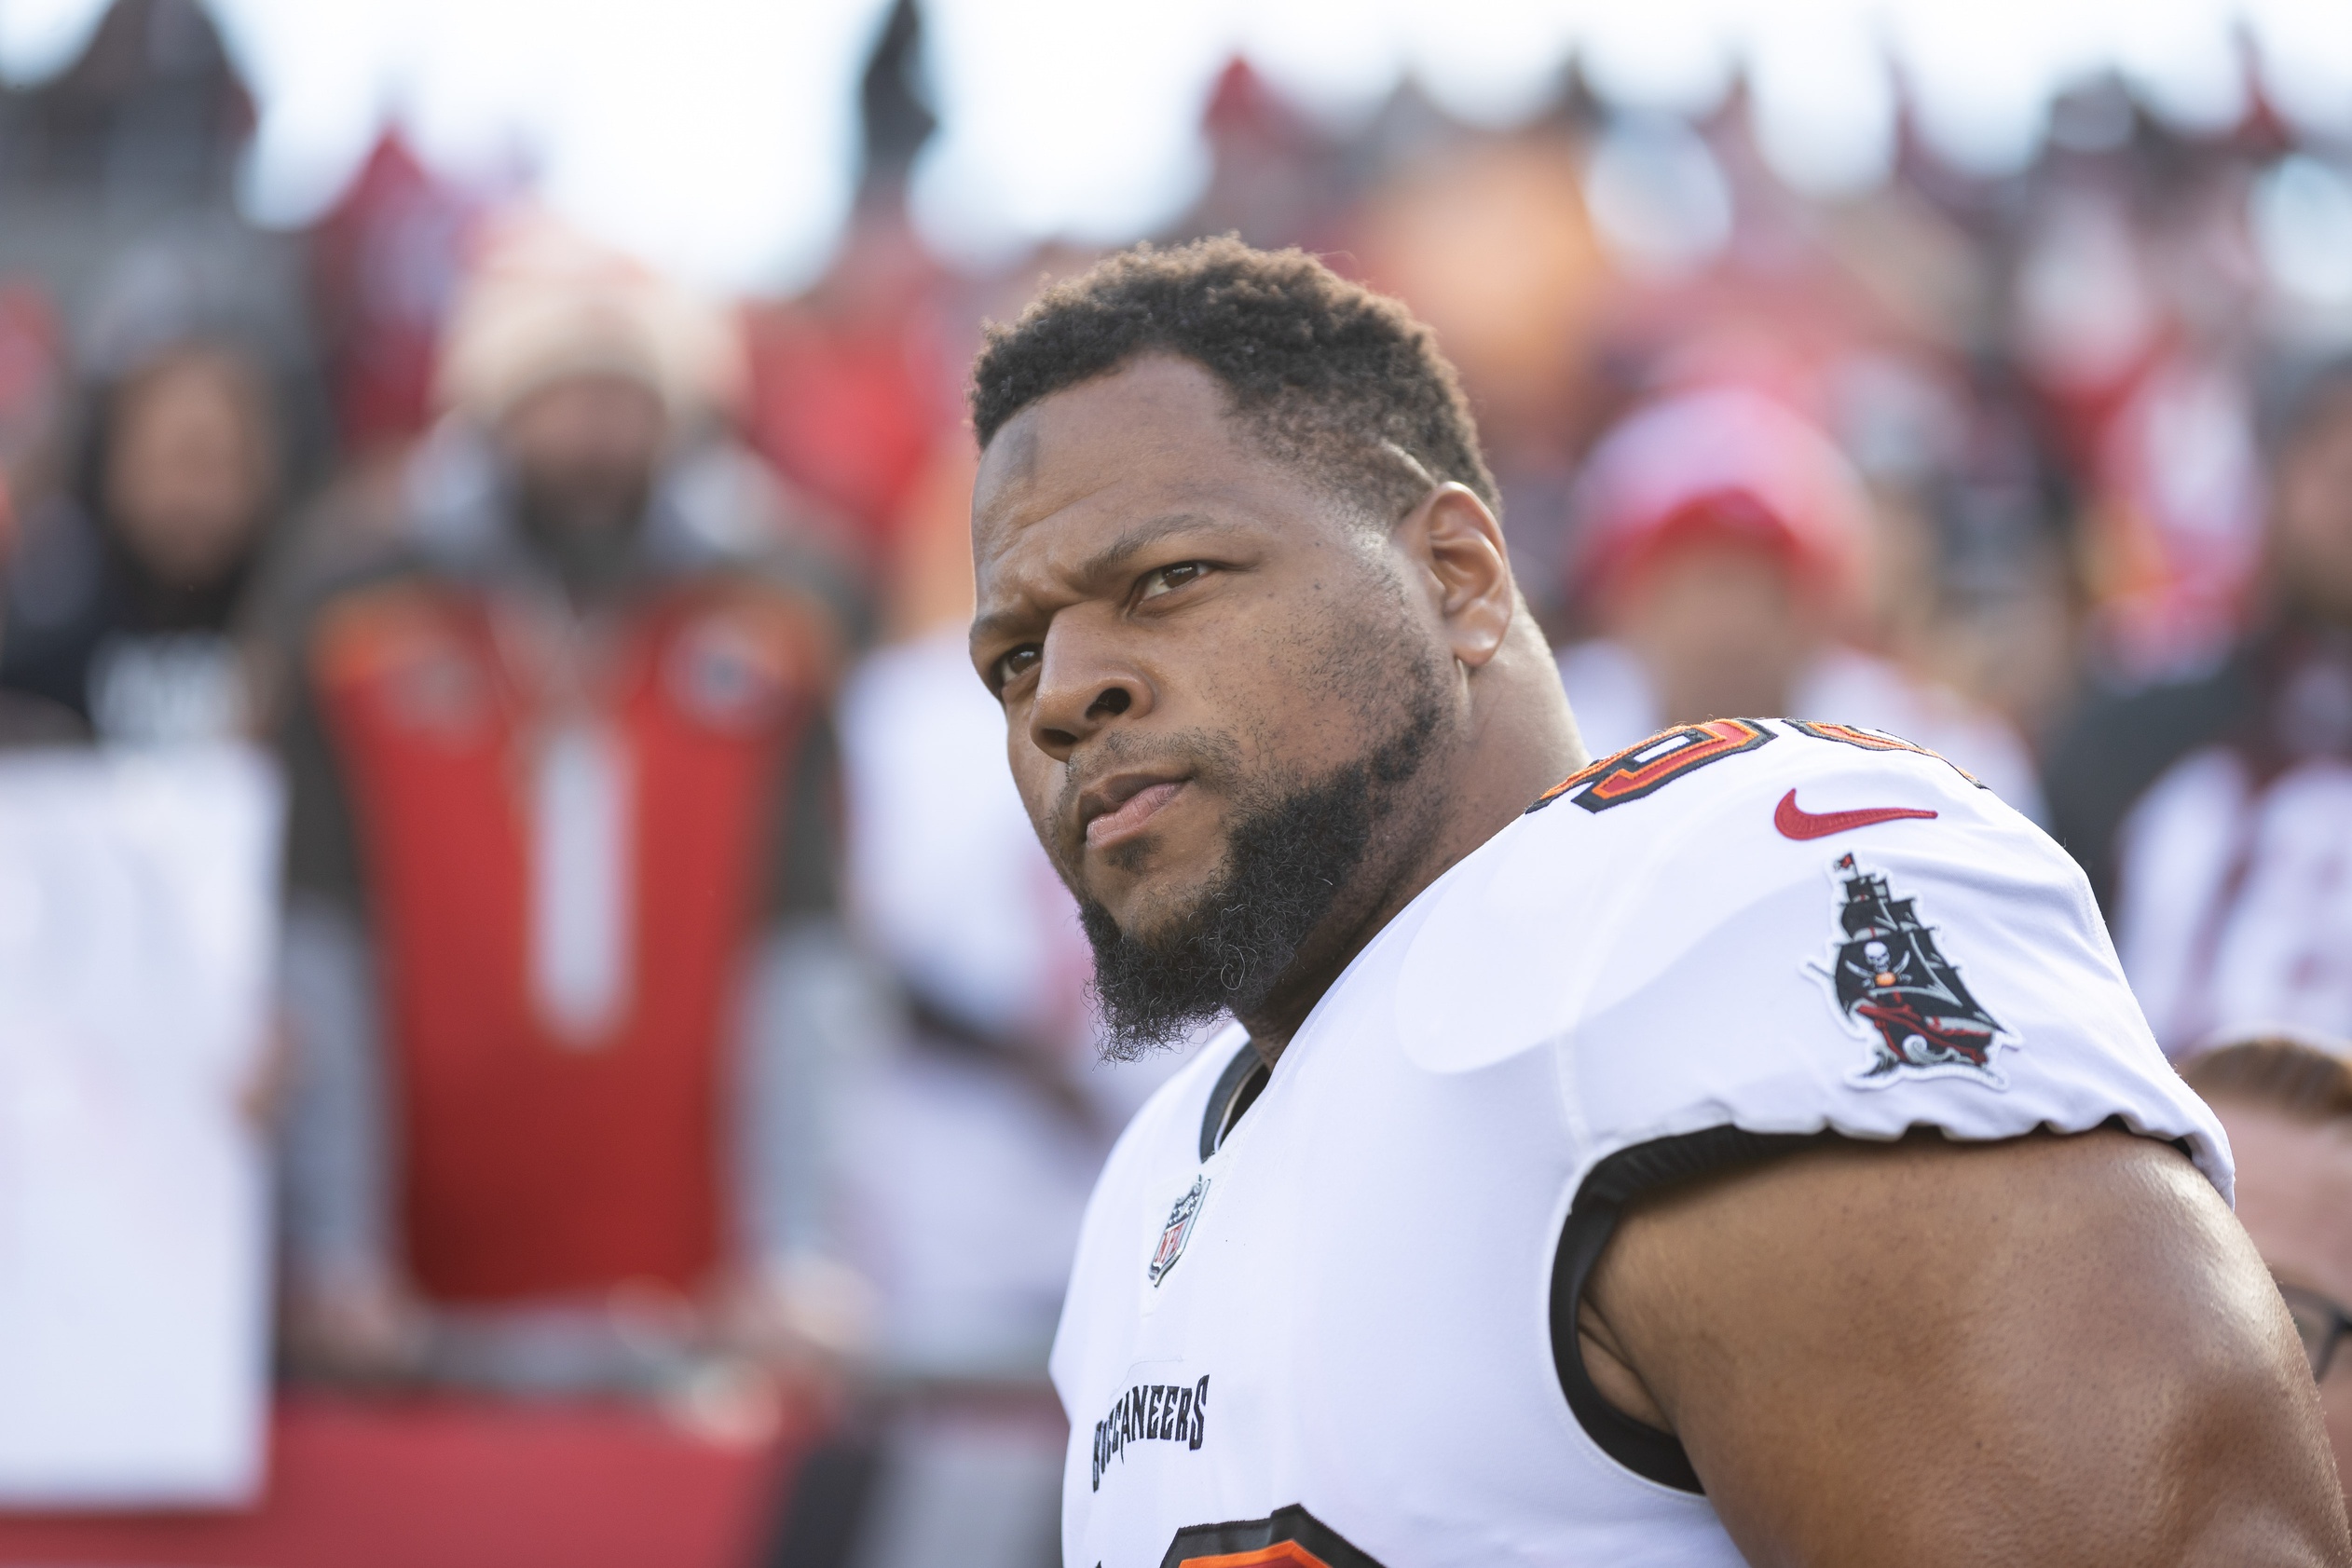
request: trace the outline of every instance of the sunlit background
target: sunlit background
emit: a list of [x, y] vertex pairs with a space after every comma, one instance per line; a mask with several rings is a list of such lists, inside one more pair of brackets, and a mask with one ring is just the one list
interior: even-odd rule
[[[1623, 116], [1705, 118], [1737, 94], [1766, 164], [1798, 191], [1829, 198], [1865, 193], [1890, 174], [1904, 121], [1955, 169], [1988, 177], [2021, 170], [2052, 132], [2051, 102], [2062, 89], [2110, 73], [2165, 124], [2194, 136], [2237, 125], [2256, 90], [2301, 134], [2328, 143], [2352, 139], [2352, 8], [2307, 0], [1673, 0], [1632, 7], [1595, 0], [1207, 0], [1165, 7], [1105, 7], [1076, 0], [937, 0], [913, 74], [940, 127], [912, 173], [912, 205], [921, 232], [947, 256], [986, 264], [1044, 239], [1111, 243], [1147, 235], [1185, 211], [1210, 172], [1199, 120], [1221, 70], [1237, 56], [1327, 127], [1357, 127], [1407, 81], [1446, 115], [1483, 129], [1523, 125], [1552, 102], [1567, 68]], [[856, 173], [858, 76], [888, 11], [879, 1], [673, 0], [655, 9], [616, 0], [220, 0], [212, 7], [258, 107], [258, 131], [238, 171], [239, 205], [258, 222], [295, 225], [317, 216], [345, 189], [385, 129], [398, 126], [431, 166], [461, 179], [529, 179], [562, 209], [610, 238], [709, 283], [785, 292], [812, 280], [839, 239]], [[103, 0], [12, 0], [0, 7], [0, 80], [31, 86], [75, 59], [104, 11]], [[2275, 197], [2281, 266], [2303, 274], [2352, 216], [2352, 189], [2322, 169], [2299, 169]], [[1665, 143], [1624, 155], [1679, 168]]]

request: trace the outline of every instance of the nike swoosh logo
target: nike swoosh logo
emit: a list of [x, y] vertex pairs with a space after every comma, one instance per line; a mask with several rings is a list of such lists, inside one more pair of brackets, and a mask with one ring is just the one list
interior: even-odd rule
[[1794, 788], [1780, 800], [1773, 816], [1774, 825], [1783, 836], [1795, 840], [1810, 840], [1877, 824], [1904, 819], [1935, 819], [1940, 814], [1935, 810], [1904, 807], [1870, 808], [1819, 813], [1808, 812], [1798, 806]]

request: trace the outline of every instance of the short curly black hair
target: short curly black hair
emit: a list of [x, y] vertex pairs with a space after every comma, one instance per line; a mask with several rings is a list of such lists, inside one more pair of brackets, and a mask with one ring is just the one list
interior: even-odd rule
[[1043, 292], [1010, 326], [991, 323], [974, 368], [970, 397], [974, 429], [982, 449], [1024, 407], [1053, 393], [1114, 372], [1141, 355], [1162, 352], [1197, 361], [1228, 389], [1234, 412], [1278, 460], [1296, 463], [1387, 525], [1427, 495], [1432, 480], [1459, 482], [1499, 513], [1499, 498], [1455, 372], [1437, 348], [1433, 334], [1399, 302], [1345, 280], [1298, 248], [1265, 252], [1223, 236], [1164, 249], [1140, 244]]

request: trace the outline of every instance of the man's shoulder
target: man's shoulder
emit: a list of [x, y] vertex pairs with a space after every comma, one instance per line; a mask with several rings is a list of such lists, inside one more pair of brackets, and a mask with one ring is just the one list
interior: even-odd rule
[[[2089, 903], [2074, 866], [2036, 826], [1949, 762], [1897, 737], [1856, 727], [1772, 719], [1729, 719], [1674, 729], [1577, 771], [1442, 879], [1395, 933], [1382, 966], [1394, 974], [1393, 1007], [1410, 1054], [1434, 1053], [1455, 1067], [1566, 1039], [1647, 987], [1724, 982], [1763, 964], [1778, 981], [1803, 982], [1832, 934], [1843, 885], [1832, 869], [1842, 855], [1895, 876], [1905, 891], [1932, 884], [1938, 916], [2019, 894], [2055, 902], [2079, 923]], [[1755, 984], [1746, 996], [1689, 994], [1692, 1029], [1721, 1031], [1702, 1015], [1765, 1005]]]
[[305, 648], [349, 604], [392, 596], [413, 597], [439, 579], [432, 560], [378, 494], [354, 494], [327, 498], [302, 514], [266, 564], [252, 612], [255, 627], [267, 640], [294, 653]]
[[1749, 1133], [1891, 1138], [1921, 1125], [1964, 1139], [2007, 1139], [2042, 1125], [2079, 1132], [2118, 1116], [2132, 1127], [2191, 1140], [2218, 1185], [2229, 1179], [2218, 1138], [2164, 1062], [2126, 987], [2078, 867], [2044, 832], [1950, 764], [1894, 736], [1850, 726], [1775, 720], [1719, 720], [1670, 731], [1584, 769], [1451, 873], [1399, 938], [1387, 1007], [1407, 1057], [1433, 1070], [1462, 1073], [1530, 1051], [1552, 1051], [1593, 1155], [1727, 1125]]
[[2041, 836], [1973, 775], [1924, 746], [1887, 731], [1846, 723], [1774, 718], [1724, 718], [1675, 727], [1592, 762], [1547, 790], [1529, 806], [1513, 853], [1566, 854], [1586, 865], [1598, 853], [1614, 851], [1652, 858], [1680, 852], [1700, 840], [1736, 855], [1830, 837], [1886, 820], [1994, 827], [2028, 840]]

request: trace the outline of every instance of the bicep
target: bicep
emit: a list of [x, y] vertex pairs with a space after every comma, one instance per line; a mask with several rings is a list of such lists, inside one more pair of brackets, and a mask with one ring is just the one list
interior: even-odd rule
[[2160, 1143], [2105, 1132], [1964, 1146], [1933, 1136], [1811, 1152], [1664, 1194], [1637, 1207], [1618, 1231], [1586, 1293], [1609, 1342], [1681, 1441], [1728, 1530], [1752, 1562], [1794, 1564], [2019, 1562], [2316, 1562], [2346, 1561], [2345, 1526], [2311, 1381], [2272, 1284], [2234, 1218], [2186, 1160]]

